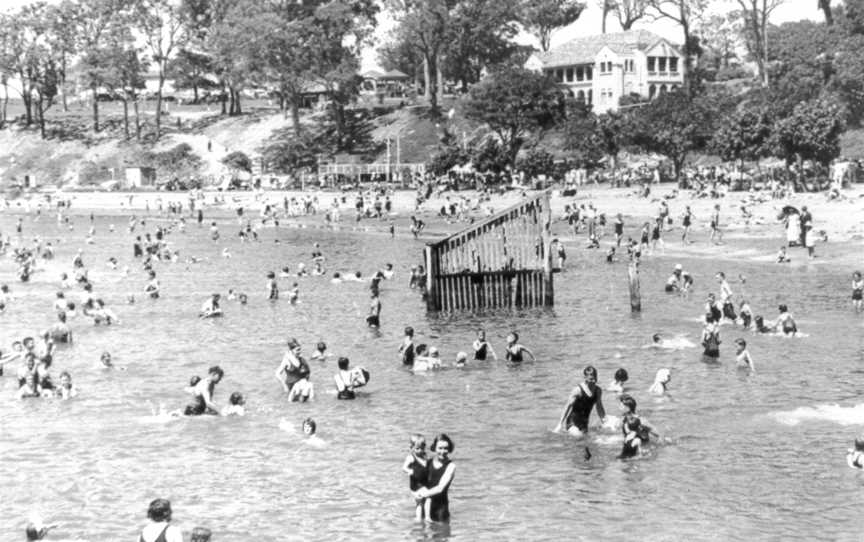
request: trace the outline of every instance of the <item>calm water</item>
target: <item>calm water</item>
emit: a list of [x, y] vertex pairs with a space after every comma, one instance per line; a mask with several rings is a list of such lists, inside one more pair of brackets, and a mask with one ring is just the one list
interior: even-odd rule
[[[30, 512], [62, 525], [51, 539], [132, 540], [143, 524], [148, 501], [165, 496], [173, 502], [176, 523], [188, 533], [196, 524], [211, 527], [215, 540], [410, 540], [449, 537], [453, 540], [630, 540], [859, 539], [864, 522], [858, 510], [864, 479], [845, 465], [844, 452], [864, 424], [859, 393], [862, 380], [862, 321], [849, 308], [849, 271], [823, 265], [787, 267], [703, 258], [654, 257], [643, 264], [643, 314], [629, 313], [624, 264], [606, 265], [600, 252], [570, 249], [569, 269], [556, 277], [556, 308], [547, 311], [456, 317], [427, 315], [419, 296], [407, 289], [407, 269], [420, 257], [421, 241], [307, 229], [263, 230], [261, 244], [239, 244], [227, 222], [220, 228], [227, 239], [215, 244], [196, 226], [168, 238], [181, 254], [208, 258], [200, 264], [158, 264], [164, 297], [125, 305], [125, 294], [142, 290], [147, 278], [133, 259], [125, 218], [99, 218], [96, 244], [84, 249], [96, 291], [120, 314], [120, 326], [94, 327], [82, 316], [72, 322], [77, 344], [58, 353], [54, 372], [70, 369], [81, 393], [74, 401], [15, 401], [14, 368], [0, 382], [0, 482], [5, 510], [0, 540], [18, 540]], [[720, 364], [705, 365], [697, 348], [674, 351], [639, 348], [656, 332], [699, 340], [701, 304], [717, 270], [748, 277], [745, 291], [756, 314], [775, 316], [777, 303], [787, 302], [808, 338], [747, 337], [758, 372], [750, 376], [734, 368], [734, 328], [723, 326]], [[641, 461], [620, 462], [614, 432], [582, 441], [551, 433], [568, 393], [588, 363], [597, 366], [604, 387], [617, 367], [626, 367], [640, 411], [669, 442]], [[55, 220], [25, 221], [25, 233], [63, 239], [54, 261], [28, 285], [16, 281], [11, 260], [0, 260], [0, 282], [9, 283], [17, 298], [0, 320], [2, 344], [51, 325], [53, 293], [87, 231], [87, 220], [79, 216], [74, 233], [59, 229]], [[451, 527], [431, 530], [415, 525], [407, 480], [400, 470], [412, 431], [431, 435], [444, 430], [455, 440], [456, 477], [451, 490]], [[366, 366], [373, 374], [365, 395], [354, 402], [336, 401], [332, 384], [335, 362], [311, 364], [317, 398], [308, 404], [289, 404], [273, 376], [289, 336], [298, 337], [308, 354], [316, 341], [325, 340], [331, 352]], [[414, 325], [420, 341], [438, 346], [446, 360], [469, 348], [476, 329], [484, 326], [499, 353], [509, 329], [517, 329], [539, 360], [516, 368], [489, 361], [464, 369], [417, 376], [401, 368], [396, 352], [404, 325]], [[387, 262], [396, 264], [397, 278], [384, 284], [381, 333], [365, 328], [368, 285], [300, 278], [300, 305], [265, 301], [265, 272], [307, 260], [315, 241], [320, 242], [331, 271], [361, 270], [367, 276]], [[189, 400], [183, 389], [190, 377], [217, 363], [227, 371], [215, 397], [223, 405], [234, 389], [248, 397], [246, 418], [193, 418], [160, 423], [151, 414], [161, 406], [179, 409]], [[230, 288], [250, 294], [247, 307], [228, 302], [224, 319], [201, 321], [195, 314], [208, 293]], [[661, 293], [667, 273], [678, 260], [697, 277], [696, 291], [689, 299]], [[673, 368], [670, 397], [659, 402], [645, 393], [659, 367]], [[310, 448], [297, 434], [304, 417], [315, 417], [325, 449]], [[128, 372], [98, 370], [99, 353], [107, 348]], [[126, 280], [104, 264], [112, 254], [134, 270]], [[0, 232], [13, 231], [15, 216], [0, 216]], [[606, 410], [617, 414], [617, 401], [607, 393]], [[107, 233], [107, 222], [117, 223], [117, 233]], [[283, 418], [297, 431], [279, 429]], [[771, 251], [775, 242], [752, 245]], [[234, 258], [219, 256], [228, 245]], [[594, 457], [583, 459], [586, 445]]]

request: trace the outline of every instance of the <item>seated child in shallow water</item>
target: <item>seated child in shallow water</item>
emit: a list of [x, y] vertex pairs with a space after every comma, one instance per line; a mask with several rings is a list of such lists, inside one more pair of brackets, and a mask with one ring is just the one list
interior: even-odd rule
[[849, 468], [864, 469], [864, 436], [856, 438], [854, 442], [854, 448], [849, 449], [846, 458]]
[[326, 352], [327, 346], [323, 341], [319, 341], [316, 346], [315, 351], [311, 354], [310, 359], [315, 360], [325, 361], [330, 354]]
[[245, 397], [239, 392], [234, 391], [229, 398], [229, 404], [222, 412], [222, 416], [245, 416]]
[[[418, 490], [427, 486], [428, 470], [428, 466], [425, 448], [426, 448], [425, 438], [421, 435], [415, 434], [409, 438], [409, 453], [404, 462], [402, 468], [403, 472], [409, 475], [409, 487], [412, 494]], [[423, 519], [423, 499], [419, 499], [415, 498], [415, 519], [419, 521]]]
[[668, 384], [671, 379], [671, 371], [666, 368], [662, 368], [657, 371], [654, 381], [648, 392], [657, 395], [664, 395], [667, 389]]
[[298, 401], [301, 402], [305, 402], [314, 397], [314, 390], [313, 385], [308, 378], [303, 378], [294, 383], [294, 384], [291, 388], [287, 399], [292, 402]]
[[607, 390], [618, 393], [623, 393], [624, 389], [624, 383], [628, 380], [629, 376], [627, 372], [624, 368], [620, 368], [615, 372], [613, 381], [607, 388]]

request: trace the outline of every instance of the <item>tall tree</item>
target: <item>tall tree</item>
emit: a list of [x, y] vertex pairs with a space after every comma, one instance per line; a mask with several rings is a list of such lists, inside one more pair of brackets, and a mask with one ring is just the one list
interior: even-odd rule
[[104, 82], [108, 68], [107, 64], [110, 57], [110, 52], [107, 48], [107, 37], [117, 26], [128, 26], [130, 5], [129, 0], [89, 0], [78, 4], [79, 9], [76, 19], [77, 25], [75, 31], [75, 35], [77, 39], [77, 47], [81, 54], [78, 65], [84, 82], [91, 91], [93, 122], [94, 133], [99, 131], [99, 124], [98, 93]]
[[681, 29], [683, 36], [684, 74], [685, 81], [684, 85], [689, 94], [691, 90], [693, 67], [692, 60], [698, 50], [698, 39], [695, 39], [694, 31], [698, 23], [708, 6], [708, 0], [649, 0], [649, 5], [655, 13], [655, 17], [667, 19], [677, 24]]
[[576, 21], [582, 13], [586, 7], [586, 3], [578, 0], [524, 0], [522, 22], [526, 29], [538, 39], [542, 52], [549, 51], [552, 32], [556, 29], [567, 26]]
[[553, 82], [546, 76], [520, 68], [506, 67], [492, 74], [471, 89], [469, 100], [465, 103], [465, 115], [470, 119], [486, 124], [497, 137], [506, 153], [510, 166], [514, 163], [519, 150], [531, 135], [537, 136], [541, 132], [550, 127], [562, 116], [564, 109], [563, 98]]
[[135, 19], [149, 51], [151, 62], [156, 66], [158, 73], [158, 83], [156, 95], [156, 108], [155, 117], [156, 131], [155, 135], [158, 140], [161, 133], [161, 124], [163, 93], [164, 86], [168, 71], [169, 62], [176, 51], [181, 46], [184, 35], [182, 31], [184, 27], [182, 18], [183, 10], [171, 0], [136, 0]]
[[768, 62], [768, 23], [771, 13], [778, 7], [783, 4], [786, 0], [736, 0], [741, 8], [741, 16], [743, 20], [747, 38], [746, 42], [751, 55], [756, 61], [763, 87], [768, 87], [769, 83]]
[[55, 57], [56, 68], [59, 79], [59, 90], [64, 111], [68, 111], [67, 92], [67, 72], [72, 60], [78, 52], [76, 44], [77, 40], [76, 31], [78, 27], [78, 18], [80, 14], [79, 4], [70, 0], [64, 0], [56, 5], [49, 5], [46, 15], [51, 35], [51, 49]]
[[741, 162], [747, 160], [752, 161], [771, 155], [771, 149], [770, 144], [772, 135], [773, 121], [769, 108], [757, 103], [742, 108], [730, 116], [722, 120], [720, 126], [713, 137], [712, 148], [723, 160]]
[[778, 121], [774, 127], [776, 152], [789, 163], [798, 163], [799, 187], [803, 185], [803, 161], [811, 160], [827, 167], [840, 153], [840, 137], [844, 129], [841, 111], [836, 105], [824, 100], [815, 100], [799, 103], [794, 109], [791, 115]]
[[610, 3], [609, 9], [615, 13], [621, 27], [625, 31], [629, 31], [635, 23], [646, 15], [648, 4], [648, 0], [608, 0]]
[[818, 0], [818, 9], [822, 10], [827, 25], [829, 26], [833, 25], [833, 18], [832, 9], [830, 4], [830, 0]]
[[723, 15], [712, 15], [701, 28], [701, 34], [702, 38], [700, 42], [716, 69], [729, 66], [730, 61], [737, 58], [737, 50], [740, 42], [739, 38], [740, 32], [738, 17], [728, 14]]

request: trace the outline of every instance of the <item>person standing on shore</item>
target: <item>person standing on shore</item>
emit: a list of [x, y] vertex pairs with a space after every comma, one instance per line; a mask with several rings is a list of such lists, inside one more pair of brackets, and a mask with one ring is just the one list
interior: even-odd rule
[[858, 313], [864, 308], [864, 279], [861, 272], [855, 271], [852, 277], [852, 296], [853, 306]]
[[689, 205], [687, 205], [685, 210], [682, 221], [683, 227], [682, 238], [682, 243], [688, 244], [692, 242], [688, 238], [693, 218], [692, 212]]
[[714, 210], [711, 217], [710, 228], [711, 228], [710, 241], [715, 244], [721, 244], [723, 235], [722, 231], [720, 228], [720, 204], [716, 204], [714, 207]]

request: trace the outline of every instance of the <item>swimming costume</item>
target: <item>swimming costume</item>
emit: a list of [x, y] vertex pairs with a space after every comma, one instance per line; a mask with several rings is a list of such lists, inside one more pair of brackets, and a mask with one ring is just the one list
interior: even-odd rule
[[475, 345], [475, 350], [474, 359], [482, 361], [487, 359], [488, 342], [483, 341], [478, 348]]
[[413, 341], [407, 345], [403, 345], [402, 353], [402, 361], [404, 365], [413, 365], [415, 357], [415, 353]]
[[[153, 542], [167, 542], [167, 539], [165, 534], [168, 528], [168, 525], [166, 525], [162, 532], [159, 535]], [[144, 538], [142, 533], [139, 537], [139, 542], [145, 542]]]
[[425, 465], [421, 464], [416, 457], [415, 457], [411, 465], [412, 473], [409, 478], [409, 486], [411, 491], [415, 491], [426, 486], [428, 478], [428, 463]]
[[855, 288], [852, 292], [852, 300], [854, 300], [858, 301], [864, 299], [864, 289], [859, 288]]
[[366, 317], [367, 326], [372, 327], [379, 327], [380, 321], [379, 316], [377, 315], [370, 315]]
[[[440, 494], [429, 497], [429, 519], [433, 521], [445, 522], [449, 520], [450, 516], [449, 511], [449, 497], [448, 499], [449, 484]], [[436, 487], [444, 474], [450, 462], [449, 460], [445, 460], [440, 467], [436, 468], [433, 461], [428, 464], [428, 470], [427, 487]]]
[[569, 412], [566, 422], [566, 428], [575, 427], [582, 432], [587, 432], [590, 413], [597, 401], [597, 393], [589, 395], [589, 390], [586, 390], [584, 383], [579, 385], [580, 392], [574, 399]]
[[639, 451], [639, 447], [633, 443], [640, 437], [634, 434], [629, 439], [625, 438], [622, 449], [618, 457], [620, 459], [626, 459], [634, 457], [638, 455]]
[[703, 342], [704, 351], [703, 354], [708, 357], [719, 358], [720, 353], [719, 350], [719, 338], [717, 332], [711, 331], [708, 335]]
[[[506, 355], [506, 360], [513, 362], [523, 362], [522, 349], [521, 345], [514, 345], [511, 349], [508, 345]], [[512, 349], [515, 348], [515, 350]]]

